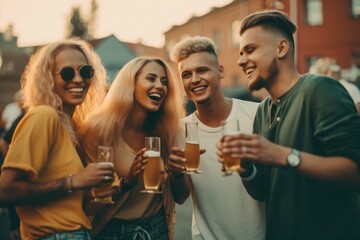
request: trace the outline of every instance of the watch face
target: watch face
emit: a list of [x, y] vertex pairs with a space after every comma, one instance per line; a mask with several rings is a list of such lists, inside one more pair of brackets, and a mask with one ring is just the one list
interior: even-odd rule
[[299, 155], [293, 152], [291, 153], [290, 153], [287, 159], [289, 164], [291, 167], [295, 167], [299, 165], [300, 161]]

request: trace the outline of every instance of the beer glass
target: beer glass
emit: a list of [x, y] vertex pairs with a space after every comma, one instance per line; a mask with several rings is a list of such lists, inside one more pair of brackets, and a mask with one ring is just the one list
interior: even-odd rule
[[[223, 160], [224, 170], [225, 168], [224, 176], [228, 176], [233, 174], [235, 173], [244, 172], [244, 170], [241, 166], [241, 159], [238, 157], [235, 158], [231, 157], [231, 154], [223, 154]], [[239, 133], [240, 133], [240, 127], [239, 120], [237, 119], [231, 119], [222, 122], [222, 130], [223, 136], [228, 136], [235, 135]]]
[[[98, 159], [99, 168], [101, 168], [101, 165], [112, 164], [113, 164], [113, 148], [108, 146], [98, 146]], [[112, 187], [112, 183], [106, 183], [106, 184], [99, 187], [94, 187], [91, 192], [93, 197], [91, 202], [98, 202], [108, 204], [113, 204], [112, 196], [101, 198], [97, 197], [98, 193], [99, 193], [105, 189], [111, 189]]]
[[146, 151], [145, 153], [148, 157], [148, 161], [145, 167], [143, 175], [143, 180], [145, 189], [140, 192], [149, 193], [162, 193], [159, 189], [161, 178], [161, 157], [160, 159], [161, 153], [160, 155], [161, 149], [161, 142], [159, 137], [145, 137], [145, 143]]
[[196, 122], [185, 122], [185, 153], [186, 165], [186, 169], [185, 173], [188, 174], [200, 173], [202, 172], [198, 169], [200, 161], [200, 149], [199, 144], [198, 127], [198, 123]]

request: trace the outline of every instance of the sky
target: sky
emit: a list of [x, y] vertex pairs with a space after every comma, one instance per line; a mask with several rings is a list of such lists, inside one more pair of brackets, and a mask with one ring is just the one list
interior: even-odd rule
[[[98, 7], [95, 25], [96, 29], [94, 33], [95, 37], [99, 38], [114, 34], [119, 40], [130, 42], [137, 42], [141, 41], [144, 44], [156, 47], [162, 47], [164, 44], [164, 38], [163, 33], [170, 29], [174, 25], [184, 24], [191, 16], [199, 16], [205, 14], [210, 11], [212, 7], [220, 7], [229, 4], [233, 0], [97, 0]], [[89, 16], [91, 0], [0, 0], [0, 32], [4, 32], [8, 25], [12, 23], [14, 30], [14, 35], [18, 37], [18, 45], [22, 47], [41, 44], [45, 44], [54, 41], [64, 39], [66, 35], [66, 29], [72, 10], [74, 6], [80, 7], [81, 14], [85, 19]]]

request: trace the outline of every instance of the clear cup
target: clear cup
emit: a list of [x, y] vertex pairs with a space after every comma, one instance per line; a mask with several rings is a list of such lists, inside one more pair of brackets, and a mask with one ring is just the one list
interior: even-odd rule
[[[234, 158], [229, 154], [223, 154], [223, 165], [225, 170], [224, 175], [224, 176], [228, 176], [236, 173], [240, 173], [245, 171], [241, 166], [241, 159], [238, 157]], [[239, 120], [237, 119], [232, 119], [224, 121], [221, 123], [222, 131], [223, 136], [228, 136], [235, 135], [240, 133], [240, 127]]]
[[[102, 164], [103, 165], [113, 164], [113, 148], [109, 146], [98, 146], [98, 161], [99, 167], [100, 169]], [[114, 204], [114, 201], [112, 200], [112, 196], [106, 197], [103, 198], [97, 197], [98, 193], [99, 193], [107, 189], [111, 189], [112, 187], [112, 183], [107, 183], [107, 184], [97, 187], [92, 188], [91, 193], [93, 197], [91, 201], [94, 202], [109, 204]]]
[[163, 193], [159, 189], [160, 184], [161, 180], [161, 141], [159, 137], [145, 137], [145, 144], [146, 150], [145, 154], [147, 155], [148, 159], [147, 163], [146, 163], [143, 175], [144, 186], [146, 188], [140, 192], [147, 193]]
[[199, 168], [200, 160], [200, 148], [199, 144], [198, 127], [198, 123], [196, 122], [185, 122], [185, 149], [186, 169], [185, 173], [188, 174], [197, 174], [202, 172], [198, 169]]

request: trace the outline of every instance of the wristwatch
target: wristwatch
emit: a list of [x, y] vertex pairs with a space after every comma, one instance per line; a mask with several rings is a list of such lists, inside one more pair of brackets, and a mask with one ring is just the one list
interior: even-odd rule
[[130, 184], [125, 181], [125, 177], [123, 177], [125, 176], [121, 177], [120, 182], [120, 188], [122, 193], [124, 193], [130, 190], [132, 187]]
[[299, 165], [301, 161], [300, 156], [300, 152], [298, 150], [294, 149], [293, 149], [291, 153], [287, 156], [286, 160], [289, 166], [293, 168], [295, 168]]

